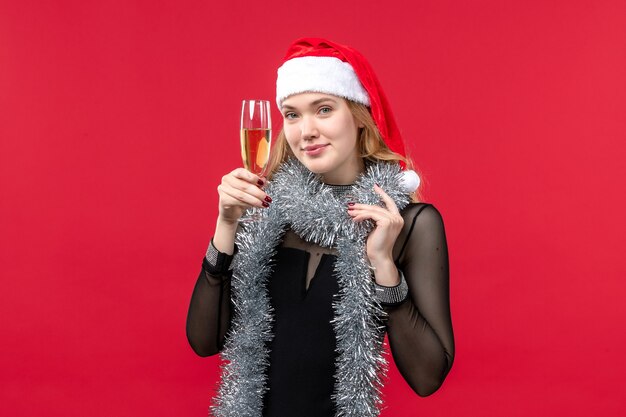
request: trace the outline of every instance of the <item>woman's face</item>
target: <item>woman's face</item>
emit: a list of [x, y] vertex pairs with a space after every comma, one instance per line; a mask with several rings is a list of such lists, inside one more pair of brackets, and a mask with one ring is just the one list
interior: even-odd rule
[[359, 125], [352, 114], [345, 99], [336, 96], [320, 93], [302, 93], [288, 97], [283, 101], [281, 110], [284, 120], [284, 132], [288, 143], [294, 155], [302, 163], [311, 171], [317, 174], [321, 174], [325, 182], [333, 184], [351, 184], [363, 169], [363, 162], [359, 154], [357, 146], [357, 138]]

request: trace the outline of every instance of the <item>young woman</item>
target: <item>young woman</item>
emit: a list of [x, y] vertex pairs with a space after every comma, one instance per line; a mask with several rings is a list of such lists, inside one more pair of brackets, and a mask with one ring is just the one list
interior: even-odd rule
[[[416, 201], [417, 175], [411, 171], [390, 107], [372, 70], [365, 58], [352, 48], [322, 39], [299, 39], [292, 44], [277, 75], [277, 103], [285, 121], [274, 148], [267, 179], [240, 168], [225, 175], [219, 187], [219, 212], [216, 228], [192, 296], [187, 321], [187, 336], [195, 353], [204, 357], [221, 352], [224, 362], [220, 387], [211, 410], [215, 416], [378, 416], [381, 403], [380, 392], [386, 364], [382, 352], [385, 331], [395, 363], [408, 384], [421, 396], [430, 395], [440, 387], [454, 362], [454, 343], [449, 304], [449, 277], [447, 245], [442, 217], [434, 205]], [[238, 221], [248, 208], [261, 209], [261, 219], [241, 225]]]

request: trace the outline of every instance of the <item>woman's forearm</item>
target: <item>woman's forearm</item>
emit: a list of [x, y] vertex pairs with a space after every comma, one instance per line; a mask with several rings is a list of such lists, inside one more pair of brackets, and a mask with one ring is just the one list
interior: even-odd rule
[[396, 365], [406, 381], [417, 394], [423, 397], [434, 393], [442, 384], [452, 365], [454, 358], [454, 348], [446, 346], [434, 329], [423, 316], [421, 316], [412, 301], [409, 299], [401, 305], [388, 310], [388, 320], [387, 327], [390, 346]]
[[188, 340], [193, 350], [200, 356], [208, 356], [216, 354], [222, 349], [225, 335], [230, 323], [231, 313], [231, 275], [229, 271], [224, 272], [214, 271], [205, 257], [203, 265], [192, 294], [187, 317], [186, 330]]

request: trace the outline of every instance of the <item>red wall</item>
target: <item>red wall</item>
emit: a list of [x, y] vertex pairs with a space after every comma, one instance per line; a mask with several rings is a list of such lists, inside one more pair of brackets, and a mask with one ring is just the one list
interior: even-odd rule
[[187, 344], [184, 331], [187, 304], [214, 225], [219, 177], [239, 165], [238, 122], [241, 98], [273, 98], [275, 71], [290, 40], [302, 36], [322, 36], [357, 47], [370, 59], [394, 106], [396, 117], [425, 181], [424, 195], [444, 216], [451, 259], [451, 292], [457, 348], [456, 362], [442, 389], [429, 398], [418, 398], [394, 370], [385, 390], [388, 407], [382, 416], [623, 416], [625, 287], [623, 164], [626, 134], [626, 3], [622, 1], [348, 1], [344, 2], [78, 1], [7, 1], [0, 2], [0, 333], [0, 413], [9, 416], [204, 416], [217, 378], [217, 358], [197, 358]]

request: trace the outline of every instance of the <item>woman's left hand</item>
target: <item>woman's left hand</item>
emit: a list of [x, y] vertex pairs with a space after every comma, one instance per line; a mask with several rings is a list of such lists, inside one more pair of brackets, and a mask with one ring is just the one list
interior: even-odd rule
[[348, 206], [348, 213], [354, 220], [359, 222], [364, 220], [369, 219], [375, 222], [375, 228], [368, 236], [366, 248], [368, 257], [372, 265], [389, 261], [393, 261], [392, 251], [396, 240], [400, 233], [404, 224], [404, 221], [395, 203], [379, 186], [375, 185], [374, 189], [376, 193], [380, 195], [385, 207], [381, 207], [376, 205], [354, 204]]

